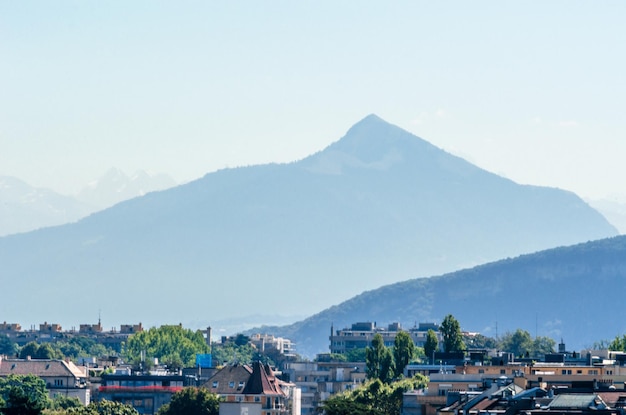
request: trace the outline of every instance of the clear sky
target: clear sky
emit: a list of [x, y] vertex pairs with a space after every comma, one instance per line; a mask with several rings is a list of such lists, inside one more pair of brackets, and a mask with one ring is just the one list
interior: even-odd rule
[[560, 187], [588, 197], [620, 196], [626, 199], [626, 2], [622, 1], [282, 1], [0, 1], [0, 175], [16, 176], [32, 184], [70, 194], [114, 166], [130, 173], [140, 169], [167, 173], [182, 183], [223, 167], [296, 160], [319, 150], [341, 137], [353, 123], [372, 113], [482, 167], [522, 183]]

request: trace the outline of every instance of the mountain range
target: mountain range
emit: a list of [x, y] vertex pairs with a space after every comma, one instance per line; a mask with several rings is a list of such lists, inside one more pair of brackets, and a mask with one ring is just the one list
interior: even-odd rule
[[626, 286], [626, 235], [552, 249], [503, 260], [435, 277], [414, 279], [384, 286], [361, 294], [294, 324], [275, 327], [260, 327], [248, 331], [270, 333], [296, 341], [298, 353], [312, 357], [316, 354], [329, 351], [329, 335], [332, 326], [335, 330], [349, 327], [352, 323], [366, 321], [377, 322], [379, 327], [386, 327], [388, 323], [400, 322], [406, 330], [421, 322], [441, 323], [446, 314], [452, 314], [460, 322], [462, 330], [494, 337], [520, 329], [528, 331], [533, 336], [547, 336], [558, 342], [563, 340], [570, 351], [579, 351], [603, 340], [611, 340], [626, 333], [626, 322], [621, 320], [619, 309]]
[[44, 320], [77, 325], [95, 319], [99, 309], [110, 324], [142, 322], [146, 325], [211, 321], [254, 314], [309, 315], [358, 294], [391, 283], [448, 272], [507, 257], [616, 235], [617, 230], [576, 195], [559, 189], [522, 185], [488, 172], [372, 115], [352, 126], [345, 136], [325, 149], [300, 161], [220, 170], [189, 183], [128, 200], [70, 224], [0, 238], [0, 275], [7, 294], [0, 305], [0, 318], [25, 324]]
[[0, 176], [0, 236], [26, 232], [52, 226], [56, 226], [74, 222], [90, 214], [114, 205], [122, 201], [143, 195], [151, 191], [162, 190], [176, 185], [175, 180], [164, 174], [150, 174], [144, 171], [137, 171], [130, 177], [117, 168], [113, 168], [100, 178], [89, 183], [76, 195], [63, 195], [48, 189], [35, 187], [17, 178], [8, 176]]

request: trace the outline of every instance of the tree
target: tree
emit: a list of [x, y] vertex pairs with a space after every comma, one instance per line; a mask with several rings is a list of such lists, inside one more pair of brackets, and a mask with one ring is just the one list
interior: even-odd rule
[[69, 408], [66, 413], [69, 415], [139, 415], [138, 411], [130, 405], [127, 405], [120, 402], [115, 402], [104, 400], [96, 402], [91, 402], [87, 407], [83, 406], [76, 408]]
[[184, 366], [193, 366], [195, 363], [195, 355], [209, 353], [209, 348], [201, 332], [182, 328], [180, 325], [165, 325], [158, 328], [152, 328], [146, 331], [136, 333], [129, 337], [124, 350], [124, 355], [128, 361], [137, 362], [142, 362], [142, 357], [149, 358], [156, 358], [161, 359], [166, 357], [172, 362], [178, 362], [174, 356], [178, 357]]
[[79, 399], [74, 397], [68, 397], [60, 394], [55, 396], [50, 406], [54, 410], [58, 410], [60, 409], [65, 410], [71, 408], [79, 408], [83, 406]]
[[538, 336], [533, 342], [533, 356], [539, 356], [544, 355], [548, 353], [553, 353], [555, 349], [555, 344], [556, 344], [554, 340], [548, 337]]
[[0, 355], [14, 356], [16, 353], [18, 349], [17, 344], [12, 341], [7, 335], [1, 334], [0, 335]]
[[626, 351], [626, 334], [625, 334], [621, 336], [623, 337], [616, 336], [615, 339], [608, 344], [607, 349], [613, 351]]
[[7, 415], [39, 415], [50, 403], [44, 380], [34, 375], [10, 375], [5, 378], [0, 378], [0, 413]]
[[173, 395], [171, 401], [167, 404], [163, 405], [158, 411], [158, 415], [218, 415], [220, 399], [217, 395], [210, 393], [207, 389], [191, 387], [187, 387]]
[[340, 394], [332, 396], [325, 400], [318, 410], [318, 412], [328, 415], [384, 415], [381, 411], [371, 408], [367, 405], [355, 401], [349, 397]]
[[533, 343], [532, 339], [530, 335], [527, 331], [521, 329], [517, 329], [514, 333], [507, 333], [502, 337], [501, 342], [501, 349], [507, 352], [512, 353], [516, 356], [524, 356], [527, 352], [529, 355], [533, 348]]
[[429, 329], [427, 333], [425, 342], [424, 347], [424, 352], [427, 359], [432, 359], [432, 363], [434, 364], [434, 354], [437, 350], [439, 346], [439, 342], [436, 334], [433, 329]]
[[384, 346], [382, 353], [382, 357], [380, 366], [380, 370], [379, 379], [385, 383], [389, 383], [393, 379], [395, 371], [395, 364], [393, 355], [390, 349]]
[[38, 343], [37, 343], [33, 341], [28, 343], [21, 348], [19, 352], [19, 358], [21, 359], [25, 359], [28, 357], [35, 357], [37, 353], [37, 351], [39, 347]]
[[490, 337], [480, 334], [473, 334], [471, 335], [465, 335], [463, 339], [467, 347], [479, 349], [494, 349], [498, 348], [498, 343], [495, 338]]
[[378, 333], [376, 333], [373, 338], [371, 343], [371, 347], [366, 347], [366, 374], [368, 379], [376, 379], [380, 378], [381, 367], [383, 356], [383, 352], [385, 348], [384, 343], [382, 336]]
[[394, 376], [396, 379], [403, 375], [404, 370], [411, 360], [414, 358], [416, 350], [415, 345], [409, 334], [405, 331], [401, 331], [397, 333], [394, 343], [393, 356], [395, 365]]
[[403, 394], [409, 390], [424, 389], [427, 385], [428, 379], [420, 374], [414, 377], [400, 380], [389, 384], [385, 384], [379, 379], [372, 379], [355, 389], [339, 394], [332, 396], [324, 402], [319, 411], [329, 415], [400, 415], [402, 406]]
[[214, 345], [212, 349], [212, 358], [214, 363], [219, 365], [219, 364], [236, 361], [240, 363], [248, 364], [252, 363], [254, 354], [255, 354], [256, 350], [252, 345], [248, 344], [241, 346], [237, 346], [234, 342], [230, 342], [220, 345]]
[[444, 319], [440, 327], [440, 331], [442, 335], [443, 339], [443, 344], [444, 352], [457, 352], [465, 350], [465, 346], [462, 335], [459, 322], [449, 313]]
[[366, 349], [364, 348], [357, 348], [348, 351], [345, 353], [345, 357], [347, 361], [352, 362], [365, 362], [366, 360]]

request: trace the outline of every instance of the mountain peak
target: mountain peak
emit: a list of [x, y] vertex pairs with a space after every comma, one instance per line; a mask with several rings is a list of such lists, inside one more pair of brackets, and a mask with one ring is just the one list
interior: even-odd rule
[[310, 161], [314, 163], [313, 169], [316, 171], [336, 174], [346, 167], [374, 168], [380, 170], [385, 170], [400, 163], [404, 160], [419, 157], [432, 158], [433, 152], [437, 153], [441, 150], [422, 139], [403, 129], [384, 120], [375, 114], [369, 114], [350, 128], [343, 137], [329, 146], [320, 153], [316, 154]]

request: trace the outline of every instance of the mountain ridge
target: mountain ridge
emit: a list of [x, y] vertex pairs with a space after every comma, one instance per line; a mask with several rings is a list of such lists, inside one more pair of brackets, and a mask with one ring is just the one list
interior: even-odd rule
[[[116, 322], [143, 321], [145, 325], [169, 322], [199, 321], [204, 314], [207, 322], [261, 312], [301, 316], [340, 302], [360, 292], [412, 277], [434, 275], [508, 256], [617, 234], [604, 218], [571, 192], [530, 186], [521, 186], [477, 167], [375, 117], [366, 117], [340, 139], [323, 150], [296, 162], [223, 169], [186, 184], [125, 201], [72, 224], [0, 239], [0, 274], [16, 289], [18, 282], [29, 287], [29, 295], [41, 301], [40, 309], [22, 310], [22, 317], [16, 311], [19, 294], [0, 306], [0, 313], [11, 319], [41, 319], [64, 322], [70, 313], [55, 310], [51, 302], [72, 287], [88, 286], [93, 295], [114, 291], [117, 307], [101, 298], [95, 303], [78, 295], [76, 306], [98, 308]], [[311, 164], [329, 158], [334, 174], [311, 171]], [[280, 296], [275, 302], [262, 302], [258, 295], [259, 290]], [[358, 141], [363, 145], [353, 152], [341, 149]], [[168, 299], [167, 311], [160, 304], [159, 297]]]
[[[573, 351], [591, 347], [594, 342], [613, 338], [626, 332], [626, 323], [610, 317], [611, 304], [619, 304], [622, 291], [626, 283], [626, 236], [619, 236], [526, 254], [440, 275], [403, 281], [366, 291], [343, 302], [290, 325], [258, 327], [244, 331], [248, 333], [262, 332], [289, 338], [299, 345], [297, 352], [309, 357], [329, 351], [328, 334], [332, 327], [341, 329], [359, 321], [379, 321], [379, 326], [398, 321], [407, 329], [418, 322], [431, 322], [440, 323], [447, 314], [453, 314], [460, 322], [463, 330], [480, 333], [491, 337], [521, 329], [558, 340], [565, 339]], [[560, 302], [560, 298], [568, 298], [579, 304], [573, 308], [568, 301]], [[603, 299], [594, 303], [594, 291]]]

